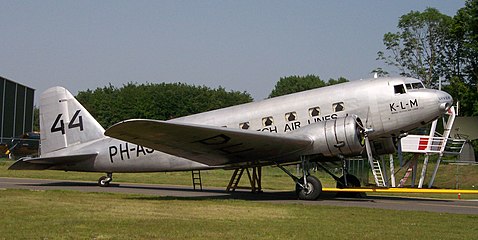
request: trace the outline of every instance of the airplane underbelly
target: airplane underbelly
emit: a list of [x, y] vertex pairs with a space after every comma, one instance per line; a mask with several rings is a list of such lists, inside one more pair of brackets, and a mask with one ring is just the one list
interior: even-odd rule
[[150, 155], [121, 160], [113, 160], [113, 163], [108, 156], [104, 156], [96, 160], [94, 168], [95, 168], [95, 171], [110, 172], [150, 172], [173, 171], [185, 171], [199, 169], [207, 169], [211, 167], [200, 163], [166, 154], [161, 152], [156, 151]]

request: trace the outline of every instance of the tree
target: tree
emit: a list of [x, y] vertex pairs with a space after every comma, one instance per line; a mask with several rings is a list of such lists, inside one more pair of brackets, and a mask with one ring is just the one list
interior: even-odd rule
[[164, 120], [235, 105], [252, 101], [252, 97], [247, 92], [227, 91], [221, 87], [214, 89], [204, 86], [199, 86], [189, 85], [182, 83], [139, 84], [135, 83], [128, 83], [119, 88], [110, 85], [106, 87], [83, 91], [78, 92], [77, 98], [85, 107], [98, 121], [102, 126], [107, 127], [120, 121], [132, 118], [142, 118]]
[[349, 81], [342, 77], [338, 78], [337, 80], [333, 79], [329, 79], [329, 81], [325, 82], [321, 80], [319, 76], [311, 75], [307, 75], [305, 76], [297, 76], [281, 77], [270, 94], [269, 93], [269, 98], [271, 98], [284, 95], [303, 91], [326, 86], [341, 83]]
[[456, 102], [460, 101], [460, 114], [467, 116], [478, 116], [478, 0], [469, 0], [457, 13], [454, 17], [447, 16], [432, 8], [428, 8], [423, 12], [413, 11], [400, 17], [398, 24], [399, 31], [395, 33], [388, 32], [384, 36], [383, 41], [387, 52], [378, 52], [378, 60], [383, 60], [388, 64], [397, 68], [401, 75], [422, 79], [428, 87], [437, 87], [438, 79], [443, 79], [445, 83], [445, 90], [451, 93]]
[[453, 22], [452, 18], [439, 12], [436, 8], [428, 8], [423, 12], [413, 11], [400, 17], [398, 24], [400, 31], [395, 33], [389, 32], [384, 35], [383, 42], [386, 47], [388, 55], [381, 51], [378, 52], [378, 59], [383, 60], [389, 65], [397, 67], [400, 71], [400, 75], [422, 79], [427, 87], [433, 87], [437, 85], [439, 77], [446, 75], [446, 69], [439, 67], [445, 65], [443, 62], [446, 57], [446, 47], [454, 46], [448, 42], [449, 38], [449, 29]]
[[330, 78], [326, 84], [326, 86], [329, 86], [342, 83], [348, 82], [348, 80], [347, 79], [343, 77], [339, 77], [338, 79], [334, 79]]
[[450, 80], [448, 86], [444, 86], [444, 90], [453, 96], [455, 103], [459, 102], [459, 114], [463, 116], [471, 116], [476, 115], [477, 111], [476, 107], [478, 106], [476, 97], [477, 95], [472, 88], [471, 88], [457, 77], [458, 76], [453, 76]]
[[460, 8], [454, 18], [455, 24], [452, 30], [452, 33], [457, 42], [459, 47], [457, 52], [456, 57], [460, 71], [458, 76], [469, 85], [473, 87], [475, 91], [478, 91], [478, 0], [474, 0], [472, 1], [467, 1], [464, 8]]
[[[460, 107], [460, 116], [478, 116], [478, 0], [468, 0], [463, 8], [459, 9], [453, 18], [445, 15], [432, 8], [428, 8], [423, 12], [413, 11], [400, 17], [398, 27], [401, 31], [394, 33], [389, 32], [385, 34], [383, 40], [388, 56], [383, 51], [378, 52], [378, 59], [398, 68], [401, 75], [422, 79], [428, 87], [436, 87], [438, 78], [444, 79], [448, 84], [444, 86], [444, 90], [451, 94]], [[478, 148], [478, 141], [474, 140], [475, 153]]]
[[371, 71], [372, 74], [376, 74], [378, 78], [379, 77], [388, 77], [389, 75], [389, 73], [383, 69], [379, 67], [380, 68], [377, 68]]

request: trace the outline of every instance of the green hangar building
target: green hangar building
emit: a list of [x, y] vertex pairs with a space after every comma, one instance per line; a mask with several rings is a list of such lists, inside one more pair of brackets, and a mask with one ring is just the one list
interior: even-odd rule
[[33, 89], [0, 76], [0, 143], [5, 143], [11, 141], [11, 139], [19, 136], [27, 132], [31, 132], [33, 129], [33, 125], [34, 91], [36, 90]]

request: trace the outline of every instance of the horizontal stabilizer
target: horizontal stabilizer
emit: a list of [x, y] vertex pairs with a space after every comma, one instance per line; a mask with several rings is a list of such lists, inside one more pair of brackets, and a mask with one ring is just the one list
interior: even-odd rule
[[99, 154], [96, 153], [92, 154], [69, 155], [65, 156], [48, 157], [30, 158], [24, 158], [20, 159], [10, 166], [7, 170], [37, 170], [56, 169], [56, 167], [63, 165], [75, 163], [95, 158]]
[[139, 119], [141, 120], [129, 120], [116, 124], [105, 131], [105, 135], [167, 153], [173, 155], [185, 158], [212, 166], [247, 162], [268, 161], [282, 161], [286, 160], [296, 153], [310, 146], [314, 142], [309, 138], [301, 135], [265, 133], [265, 132], [192, 124], [169, 122], [154, 120]]

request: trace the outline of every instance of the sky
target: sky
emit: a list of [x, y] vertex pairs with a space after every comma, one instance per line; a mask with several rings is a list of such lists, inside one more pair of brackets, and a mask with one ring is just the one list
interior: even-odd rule
[[373, 69], [382, 67], [393, 75], [397, 75], [396, 70], [376, 60], [378, 51], [384, 50], [383, 35], [388, 32], [396, 32], [399, 17], [411, 11], [422, 11], [431, 6], [450, 16], [454, 16], [457, 10], [465, 6], [465, 1], [414, 0], [386, 1], [381, 0], [289, 1], [255, 1], [251, 0], [231, 1], [206, 0], [202, 1], [149, 1], [145, 0], [129, 1], [112, 0], [98, 1], [44, 0], [0, 1], [0, 76], [36, 89], [36, 106], [40, 93], [53, 86], [63, 86], [76, 95], [79, 91], [112, 85], [118, 87], [130, 82], [145, 83], [180, 82], [214, 88], [221, 86], [228, 90], [247, 91], [256, 100], [266, 99], [279, 79], [284, 76], [315, 74], [325, 80], [342, 77], [352, 80], [369, 78]]

